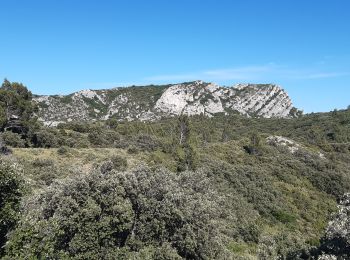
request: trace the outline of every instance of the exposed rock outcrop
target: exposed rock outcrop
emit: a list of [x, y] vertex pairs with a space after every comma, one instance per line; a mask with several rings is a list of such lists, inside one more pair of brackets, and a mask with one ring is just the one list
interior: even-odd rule
[[281, 136], [269, 136], [266, 140], [268, 144], [275, 146], [285, 147], [287, 150], [293, 154], [301, 149], [301, 145], [292, 140], [288, 138]]
[[324, 259], [322, 260], [331, 259], [350, 259], [350, 193], [347, 193], [340, 199], [338, 207], [338, 212], [334, 215], [332, 219], [328, 224], [325, 236], [322, 241], [321, 245], [319, 249], [321, 255], [316, 259]]
[[291, 153], [294, 154], [298, 152], [303, 153], [310, 156], [316, 156], [320, 158], [321, 159], [325, 159], [325, 155], [321, 152], [311, 151], [302, 145], [293, 140], [290, 139], [282, 136], [270, 136], [266, 138], [266, 143], [273, 146], [285, 148]]
[[281, 87], [271, 84], [239, 84], [233, 87], [222, 87], [212, 83], [207, 83], [199, 81], [185, 83], [161, 86], [154, 86], [119, 88], [104, 90], [84, 90], [65, 96], [37, 96], [33, 99], [39, 104], [39, 111], [38, 116], [47, 125], [56, 125], [61, 122], [76, 120], [92, 120], [107, 119], [111, 117], [115, 117], [121, 120], [153, 120], [162, 117], [173, 116], [182, 114], [193, 115], [197, 115], [202, 114], [208, 116], [212, 116], [218, 113], [222, 113], [227, 114], [236, 112], [248, 116], [253, 116], [269, 118], [274, 117], [290, 117], [295, 116], [299, 111], [293, 107], [292, 103], [288, 95]]

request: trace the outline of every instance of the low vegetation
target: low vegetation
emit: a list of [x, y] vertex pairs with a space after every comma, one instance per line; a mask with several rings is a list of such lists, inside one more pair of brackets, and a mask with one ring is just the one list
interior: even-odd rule
[[[238, 115], [207, 117], [202, 116], [166, 118], [151, 122], [130, 122], [113, 119], [97, 122], [73, 122], [61, 124], [54, 128], [45, 127], [34, 121], [34, 108], [25, 108], [16, 122], [24, 131], [14, 131], [6, 126], [12, 119], [4, 115], [1, 137], [2, 146], [11, 150], [13, 154], [1, 156], [0, 175], [0, 255], [5, 259], [318, 259], [323, 254], [335, 255], [342, 259], [350, 258], [349, 242], [346, 238], [338, 240], [331, 236], [328, 222], [332, 219], [346, 221], [338, 211], [336, 203], [340, 200], [344, 205], [344, 194], [350, 192], [350, 110], [335, 111], [328, 113], [311, 114], [292, 119], [277, 119], [249, 118]], [[270, 136], [282, 136], [298, 145], [296, 149], [266, 141]], [[2, 93], [9, 91], [16, 95], [11, 87], [1, 89]], [[6, 102], [1, 104], [6, 112]]]

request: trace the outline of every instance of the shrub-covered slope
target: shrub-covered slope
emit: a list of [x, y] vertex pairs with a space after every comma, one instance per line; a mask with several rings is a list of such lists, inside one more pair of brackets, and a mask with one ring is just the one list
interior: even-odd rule
[[[39, 259], [45, 257], [51, 258], [96, 259], [113, 259], [117, 256], [122, 259], [276, 259], [280, 257], [287, 259], [317, 259], [321, 254], [335, 255], [340, 252], [347, 258], [350, 252], [342, 251], [332, 252], [326, 244], [329, 232], [328, 223], [337, 209], [337, 200], [350, 190], [350, 110], [307, 115], [294, 119], [277, 119], [249, 118], [239, 115], [207, 117], [203, 116], [179, 117], [147, 122], [120, 122], [112, 120], [90, 123], [66, 123], [54, 128], [42, 127], [32, 134], [37, 139], [23, 139], [31, 148], [12, 148], [14, 154], [2, 160], [14, 160], [22, 166], [27, 188], [26, 194], [22, 200], [22, 209], [16, 228], [11, 227], [5, 249], [7, 259], [30, 257]], [[17, 145], [9, 139], [8, 145]]]
[[[116, 118], [84, 122], [77, 121], [62, 123], [55, 127], [46, 127], [37, 123], [33, 114], [35, 107], [30, 101], [30, 96], [23, 85], [5, 82], [6, 86], [2, 90], [3, 127], [0, 136], [1, 143], [0, 174], [0, 257], [7, 259], [350, 259], [349, 220], [348, 216], [350, 180], [350, 110], [306, 115], [295, 118], [267, 118], [225, 113], [189, 116], [183, 115], [143, 121], [120, 121]], [[159, 97], [155, 103], [163, 99]]]

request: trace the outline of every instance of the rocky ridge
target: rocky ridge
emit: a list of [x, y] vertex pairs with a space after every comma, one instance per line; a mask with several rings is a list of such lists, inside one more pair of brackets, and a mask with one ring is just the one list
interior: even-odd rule
[[83, 90], [69, 95], [35, 96], [34, 100], [39, 106], [38, 118], [47, 125], [54, 126], [61, 122], [72, 121], [105, 120], [112, 117], [121, 120], [154, 120], [163, 117], [175, 116], [180, 114], [195, 115], [203, 114], [210, 117], [218, 113], [230, 114], [231, 113], [239, 113], [249, 117], [253, 116], [269, 118], [274, 117], [283, 118], [296, 116], [300, 111], [294, 108], [291, 100], [288, 95], [280, 86], [271, 84], [239, 84], [233, 87], [225, 87], [219, 86], [213, 83], [208, 83], [201, 81], [194, 81], [185, 83], [169, 85], [136, 87], [137, 86], [100, 90]]

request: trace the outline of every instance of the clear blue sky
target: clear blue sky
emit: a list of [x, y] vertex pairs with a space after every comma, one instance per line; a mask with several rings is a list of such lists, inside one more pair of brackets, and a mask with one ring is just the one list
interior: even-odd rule
[[243, 82], [280, 84], [288, 91], [296, 106], [307, 112], [316, 111], [328, 111], [337, 108], [346, 108], [350, 103], [350, 0], [171, 0], [117, 0], [113, 1], [101, 0], [0, 0], [0, 78], [23, 82], [35, 94], [64, 94], [87, 88], [96, 89], [135, 84], [172, 83], [201, 79], [227, 85]]

